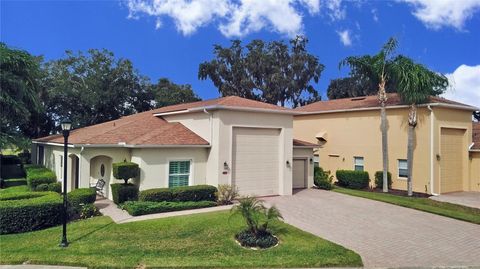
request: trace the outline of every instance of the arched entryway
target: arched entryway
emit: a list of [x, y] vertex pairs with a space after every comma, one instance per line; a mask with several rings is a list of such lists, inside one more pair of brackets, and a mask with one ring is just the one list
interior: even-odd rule
[[112, 199], [110, 190], [110, 186], [112, 174], [112, 158], [108, 156], [101, 155], [94, 157], [90, 160], [90, 184], [95, 185], [99, 179], [103, 179], [105, 181], [105, 185], [103, 189], [103, 195], [109, 199]]
[[71, 190], [78, 189], [79, 187], [79, 157], [73, 154], [71, 154], [70, 156], [69, 154], [70, 162], [70, 182]]

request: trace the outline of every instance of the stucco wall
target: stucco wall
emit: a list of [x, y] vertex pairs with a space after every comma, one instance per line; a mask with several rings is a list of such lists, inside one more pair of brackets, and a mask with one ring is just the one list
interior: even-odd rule
[[146, 189], [168, 187], [168, 179], [169, 161], [178, 160], [191, 160], [191, 185], [206, 184], [206, 175], [207, 149], [203, 148], [147, 148], [143, 149], [132, 149], [132, 161], [139, 164], [140, 168], [140, 176], [139, 181], [141, 190]]
[[176, 114], [164, 116], [162, 117], [169, 122], [181, 122], [185, 126], [207, 141], [211, 141], [211, 134], [212, 130], [210, 122], [211, 115], [213, 114], [202, 112], [198, 113]]

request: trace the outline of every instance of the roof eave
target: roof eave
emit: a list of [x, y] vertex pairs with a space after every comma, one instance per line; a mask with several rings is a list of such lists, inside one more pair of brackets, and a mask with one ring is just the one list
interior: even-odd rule
[[[68, 144], [68, 147], [73, 148], [82, 148], [80, 147], [89, 148], [87, 147], [96, 148], [152, 148], [209, 148], [212, 146], [209, 144], [196, 144], [174, 145], [176, 144], [168, 145], [146, 144], [128, 144], [124, 143], [110, 144], [78, 144], [72, 143], [74, 144]], [[58, 146], [63, 146], [63, 143], [50, 142], [38, 141], [32, 141], [32, 143], [37, 144], [49, 145]]]
[[240, 111], [249, 112], [270, 113], [278, 114], [293, 115], [299, 115], [303, 113], [301, 112], [287, 109], [285, 110], [266, 109], [262, 108], [252, 108], [246, 107], [230, 106], [216, 105], [211, 106], [206, 106], [193, 108], [177, 111], [158, 113], [152, 114], [155, 116], [165, 116], [178, 114], [182, 114], [200, 112], [207, 110], [223, 110]]

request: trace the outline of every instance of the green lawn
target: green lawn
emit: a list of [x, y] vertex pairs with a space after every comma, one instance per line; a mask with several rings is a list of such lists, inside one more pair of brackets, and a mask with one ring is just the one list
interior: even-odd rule
[[0, 236], [0, 260], [2, 264], [19, 264], [27, 261], [32, 264], [71, 265], [94, 267], [135, 267], [139, 266], [154, 267], [281, 267], [362, 266], [361, 256], [345, 248], [280, 222], [275, 223], [274, 227], [281, 242], [279, 246], [266, 250], [251, 250], [240, 247], [234, 240], [233, 235], [244, 226], [240, 217], [230, 217], [230, 211], [219, 212], [136, 222], [116, 225], [109, 217], [98, 217], [69, 224], [68, 231], [70, 246], [64, 250], [58, 247], [61, 234], [61, 226], [35, 232]]
[[335, 187], [333, 191], [340, 193], [351, 195], [384, 202], [423, 211], [448, 217], [473, 223], [480, 224], [480, 209], [473, 208], [449, 203], [437, 201], [427, 198], [406, 197], [383, 193], [370, 192], [361, 190], [357, 190]]

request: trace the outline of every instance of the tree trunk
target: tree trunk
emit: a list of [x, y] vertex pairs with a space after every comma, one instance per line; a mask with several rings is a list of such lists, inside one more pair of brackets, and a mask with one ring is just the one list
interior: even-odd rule
[[382, 149], [383, 171], [383, 192], [388, 192], [388, 141], [387, 124], [386, 107], [385, 109], [387, 98], [385, 87], [386, 81], [383, 75], [380, 82], [379, 87], [378, 97], [381, 107], [381, 122], [382, 144]]
[[412, 184], [413, 178], [412, 179], [413, 171], [413, 161], [414, 141], [415, 129], [417, 122], [417, 109], [415, 104], [411, 104], [409, 114], [408, 121], [409, 127], [408, 131], [408, 135], [407, 158], [407, 168], [408, 172], [407, 185], [408, 196], [412, 196], [413, 194], [413, 188]]

